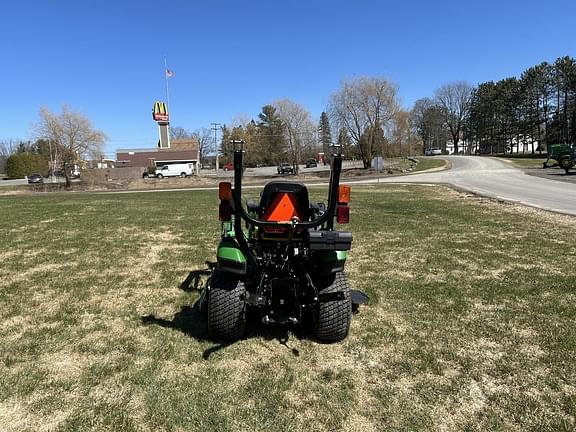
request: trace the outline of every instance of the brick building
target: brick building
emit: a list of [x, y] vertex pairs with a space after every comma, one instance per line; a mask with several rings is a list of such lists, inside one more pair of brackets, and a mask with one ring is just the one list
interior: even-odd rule
[[152, 165], [160, 166], [178, 163], [193, 163], [197, 174], [199, 169], [199, 150], [198, 141], [194, 139], [188, 140], [171, 140], [169, 148], [122, 149], [118, 149], [116, 153], [116, 167], [136, 167], [145, 168]]

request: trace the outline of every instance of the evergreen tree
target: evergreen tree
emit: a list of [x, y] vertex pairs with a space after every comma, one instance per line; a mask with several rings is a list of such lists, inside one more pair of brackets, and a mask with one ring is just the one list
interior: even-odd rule
[[257, 123], [258, 139], [258, 149], [262, 157], [262, 162], [268, 164], [276, 164], [280, 162], [283, 157], [285, 151], [284, 138], [284, 126], [277, 113], [275, 108], [271, 105], [266, 105], [262, 107], [262, 111], [259, 115], [259, 122]]
[[222, 132], [221, 137], [221, 141], [220, 148], [216, 150], [219, 152], [219, 156], [221, 159], [220, 163], [225, 163], [232, 162], [233, 156], [233, 150], [234, 152], [233, 146], [230, 142], [232, 138], [230, 129], [225, 125], [223, 125], [221, 131]]
[[22, 178], [33, 173], [39, 173], [45, 176], [48, 172], [48, 161], [42, 155], [24, 151], [26, 152], [19, 152], [14, 154], [7, 159], [6, 166], [6, 173], [8, 177], [13, 179]]
[[332, 144], [332, 140], [330, 127], [328, 115], [324, 112], [322, 112], [320, 118], [318, 129], [319, 135], [319, 139], [326, 162], [331, 162], [331, 154], [332, 152], [330, 148]]
[[529, 68], [521, 74], [520, 80], [514, 77], [494, 82], [481, 83], [472, 93], [469, 114], [466, 120], [467, 137], [478, 145], [481, 153], [503, 153], [509, 151], [527, 151], [531, 146], [531, 153], [542, 152], [551, 144], [576, 141], [576, 61], [570, 57], [561, 57], [553, 65], [545, 62]]

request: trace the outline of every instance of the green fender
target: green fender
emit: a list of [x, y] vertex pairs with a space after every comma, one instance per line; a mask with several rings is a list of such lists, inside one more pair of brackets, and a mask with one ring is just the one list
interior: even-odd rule
[[313, 256], [312, 265], [313, 269], [321, 274], [329, 274], [341, 271], [343, 271], [346, 260], [348, 256], [348, 251], [316, 251]]
[[247, 270], [247, 260], [238, 243], [234, 237], [224, 237], [220, 242], [217, 249], [217, 260], [220, 270], [229, 273], [240, 275], [245, 275]]

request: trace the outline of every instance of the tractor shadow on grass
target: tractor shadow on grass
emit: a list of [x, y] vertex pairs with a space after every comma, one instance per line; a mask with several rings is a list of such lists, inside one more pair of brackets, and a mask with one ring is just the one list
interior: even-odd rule
[[[202, 309], [201, 304], [202, 296], [191, 306], [184, 306], [174, 316], [171, 320], [156, 317], [153, 315], [141, 316], [142, 325], [157, 325], [161, 327], [177, 330], [200, 342], [212, 341], [208, 334], [206, 313]], [[267, 341], [277, 341], [288, 349], [295, 356], [299, 356], [300, 352], [295, 348], [288, 346], [291, 333], [297, 340], [309, 339], [314, 340], [312, 334], [308, 329], [309, 325], [306, 321], [302, 324], [292, 326], [270, 325], [262, 325], [257, 315], [248, 310], [246, 320], [246, 330], [243, 340], [254, 338], [261, 338]], [[180, 284], [179, 288], [187, 292], [202, 291], [207, 279], [211, 272], [211, 268], [191, 271], [184, 281]], [[205, 350], [202, 354], [203, 360], [209, 360], [211, 355], [235, 343], [219, 343]]]

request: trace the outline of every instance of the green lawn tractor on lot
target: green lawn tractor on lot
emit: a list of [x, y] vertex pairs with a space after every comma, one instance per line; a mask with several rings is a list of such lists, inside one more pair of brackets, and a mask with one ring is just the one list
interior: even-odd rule
[[259, 202], [248, 202], [245, 209], [242, 200], [242, 180], [243, 152], [241, 147], [234, 152], [234, 188], [230, 182], [219, 183], [219, 218], [222, 222], [222, 237], [217, 249], [217, 262], [202, 294], [200, 304], [207, 312], [208, 330], [211, 338], [224, 341], [234, 341], [244, 337], [247, 313], [253, 314], [264, 324], [298, 324], [304, 321], [311, 323], [315, 337], [322, 342], [335, 342], [343, 340], [348, 335], [353, 309], [368, 300], [366, 295], [350, 288], [344, 268], [352, 242], [352, 233], [334, 229], [334, 222], [346, 225], [349, 221], [350, 186], [339, 185], [342, 162], [341, 154], [334, 155], [329, 187], [328, 204], [310, 203], [306, 186], [300, 183], [275, 181], [268, 183], [262, 191]]
[[558, 144], [550, 145], [548, 151], [548, 158], [543, 164], [543, 168], [547, 168], [549, 167], [556, 166], [556, 164], [549, 165], [549, 160], [555, 160], [558, 166], [564, 169], [566, 174], [568, 174], [570, 169], [576, 165], [576, 146], [573, 142], [572, 144]]

